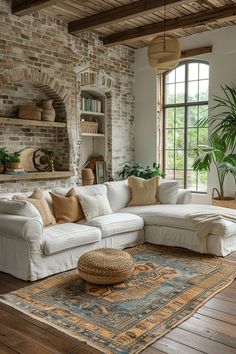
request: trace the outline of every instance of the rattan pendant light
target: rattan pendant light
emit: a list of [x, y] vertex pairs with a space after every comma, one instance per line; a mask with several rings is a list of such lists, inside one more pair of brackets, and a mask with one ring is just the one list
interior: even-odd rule
[[178, 39], [171, 35], [166, 34], [166, 30], [165, 26], [166, 22], [166, 0], [164, 6], [164, 15], [163, 34], [154, 38], [149, 44], [148, 49], [148, 57], [149, 65], [154, 68], [157, 73], [163, 73], [176, 67], [180, 60], [181, 52], [180, 45]]

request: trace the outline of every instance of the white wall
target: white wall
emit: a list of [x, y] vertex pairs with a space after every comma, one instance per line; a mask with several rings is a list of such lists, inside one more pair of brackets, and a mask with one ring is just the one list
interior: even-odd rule
[[[149, 67], [147, 59], [147, 48], [143, 48], [136, 51], [135, 86], [135, 97], [136, 101], [135, 106], [135, 135], [136, 139], [135, 148], [135, 160], [146, 164], [150, 163], [158, 158], [158, 154], [156, 151], [156, 104], [157, 100], [156, 77], [155, 72]], [[210, 66], [209, 104], [211, 105], [213, 95], [221, 95], [220, 85], [225, 83], [236, 85], [236, 26], [203, 33], [180, 39], [181, 47], [182, 50], [191, 49], [204, 46], [212, 45], [213, 49], [212, 53], [199, 56], [198, 58], [209, 62]], [[213, 187], [217, 186], [217, 181], [215, 172], [211, 172], [209, 176], [208, 185], [208, 195], [194, 195], [193, 202], [208, 203], [211, 199], [211, 192]], [[235, 189], [233, 178], [228, 177], [225, 184], [225, 195], [234, 195]]]

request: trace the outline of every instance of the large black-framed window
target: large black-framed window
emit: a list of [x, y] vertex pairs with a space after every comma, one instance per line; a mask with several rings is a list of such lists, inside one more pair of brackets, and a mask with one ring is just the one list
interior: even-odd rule
[[208, 140], [208, 132], [207, 128], [198, 128], [196, 124], [199, 119], [206, 116], [208, 107], [209, 68], [208, 63], [201, 61], [189, 61], [181, 63], [176, 69], [164, 74], [164, 80], [163, 97], [164, 101], [163, 106], [163, 161], [166, 178], [179, 180], [181, 188], [187, 188], [194, 192], [207, 192], [207, 172], [195, 172], [192, 168], [193, 158], [190, 153], [191, 149], [200, 144], [207, 144]]

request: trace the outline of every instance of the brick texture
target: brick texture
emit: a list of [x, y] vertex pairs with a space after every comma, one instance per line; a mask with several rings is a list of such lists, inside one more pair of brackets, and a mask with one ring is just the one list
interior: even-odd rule
[[113, 79], [114, 84], [107, 100], [107, 107], [108, 117], [107, 121], [108, 141], [108, 169], [111, 176], [116, 177], [124, 162], [134, 160], [134, 53], [130, 48], [119, 46], [108, 48], [104, 47], [98, 36], [92, 33], [85, 33], [77, 37], [68, 34], [67, 25], [56, 19], [42, 13], [35, 13], [31, 16], [18, 17], [11, 14], [11, 1], [5, 0], [0, 0], [0, 117], [17, 117], [17, 106], [24, 104], [41, 105], [42, 100], [53, 98], [58, 121], [67, 121], [67, 129], [0, 125], [0, 146], [5, 146], [11, 151], [16, 151], [28, 147], [46, 147], [59, 151], [61, 156], [59, 163], [60, 169], [72, 169], [75, 173], [75, 177], [63, 180], [12, 182], [0, 183], [0, 192], [9, 191], [32, 190], [35, 185], [39, 185], [43, 188], [50, 188], [56, 185], [70, 185], [78, 181], [77, 163], [80, 155], [79, 104], [80, 81], [76, 72], [77, 68], [87, 65], [92, 72], [98, 73], [103, 70]]

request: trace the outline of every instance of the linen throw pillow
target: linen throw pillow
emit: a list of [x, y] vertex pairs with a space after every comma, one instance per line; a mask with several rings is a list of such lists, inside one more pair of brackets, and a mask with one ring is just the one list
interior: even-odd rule
[[158, 202], [158, 187], [159, 179], [158, 177], [154, 177], [150, 179], [146, 180], [138, 177], [132, 176], [131, 175], [128, 179], [128, 183], [131, 191], [131, 199], [127, 205], [128, 206], [137, 206], [150, 205], [157, 204]]
[[166, 180], [168, 181], [164, 181], [159, 184], [159, 200], [161, 204], [175, 204], [177, 203], [179, 187], [179, 182], [176, 180]]
[[16, 195], [11, 199], [15, 200], [26, 201], [32, 204], [38, 211], [41, 216], [43, 223], [43, 227], [55, 225], [54, 224], [56, 223], [55, 219], [52, 214], [45, 198], [43, 194], [43, 192], [40, 188], [36, 187], [33, 193], [30, 197], [27, 197], [23, 195]]
[[71, 188], [65, 196], [58, 194], [50, 192], [50, 193], [52, 200], [53, 208], [57, 222], [58, 224], [67, 223], [67, 222], [71, 223], [84, 219], [84, 214], [79, 201], [77, 197], [77, 194], [74, 188]]
[[90, 196], [82, 195], [78, 195], [79, 200], [81, 204], [85, 217], [87, 221], [91, 219], [99, 216], [111, 214], [112, 212], [107, 196], [99, 194], [100, 195]]

